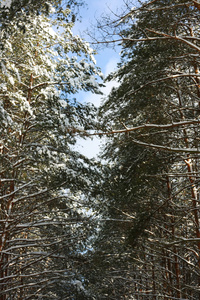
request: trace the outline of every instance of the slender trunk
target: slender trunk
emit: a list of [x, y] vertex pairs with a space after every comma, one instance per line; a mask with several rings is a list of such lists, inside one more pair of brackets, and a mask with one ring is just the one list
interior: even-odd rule
[[[176, 297], [179, 299], [181, 299], [181, 293], [180, 276], [181, 276], [180, 271], [179, 263], [177, 255], [178, 254], [176, 245], [175, 247], [174, 245], [173, 249], [174, 259], [174, 267], [175, 271], [176, 285], [175, 284], [176, 290]], [[175, 219], [173, 215], [171, 217], [171, 231], [173, 240], [175, 240]], [[169, 200], [170, 202], [172, 198], [171, 191], [171, 183], [169, 179], [169, 177], [167, 177], [167, 182], [168, 194]], [[173, 294], [172, 290], [171, 292], [171, 296]], [[172, 286], [173, 288], [173, 285]]]
[[[195, 159], [190, 156], [190, 154], [188, 154], [186, 159], [184, 161], [187, 166], [188, 176], [191, 188], [190, 187], [191, 192], [192, 204], [192, 211], [194, 219], [193, 221], [195, 225], [195, 229], [196, 237], [200, 239], [200, 227], [199, 218], [198, 199], [198, 189], [196, 185], [196, 179], [194, 174], [193, 173], [193, 168], [197, 163]], [[181, 92], [179, 88], [178, 87], [177, 92], [179, 101], [180, 111], [180, 115], [182, 119], [185, 119], [183, 112], [183, 111], [180, 109], [184, 107], [183, 104]], [[183, 130], [184, 141], [187, 148], [191, 146], [190, 145], [188, 138], [187, 130], [184, 127]], [[199, 258], [200, 256], [200, 241], [198, 241], [197, 243], [199, 254]], [[198, 259], [198, 265], [200, 269], [200, 259]]]

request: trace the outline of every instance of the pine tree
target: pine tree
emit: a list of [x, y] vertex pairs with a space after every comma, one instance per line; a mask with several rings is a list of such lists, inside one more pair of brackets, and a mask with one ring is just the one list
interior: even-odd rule
[[[118, 88], [113, 89], [100, 111], [100, 118], [103, 118], [102, 129], [108, 137], [103, 157], [108, 159], [110, 165], [105, 174], [104, 192], [107, 206], [105, 213], [107, 220], [102, 227], [95, 257], [101, 258], [100, 272], [96, 274], [96, 281], [99, 277], [99, 289], [102, 293], [100, 299], [122, 299], [126, 298], [147, 299], [197, 299], [199, 295], [199, 260], [200, 256], [199, 239], [199, 179], [199, 139], [198, 135], [199, 121], [199, 12], [193, 1], [166, 1], [159, 0], [146, 2], [139, 7], [131, 9], [127, 14], [112, 23], [116, 32], [118, 27], [122, 45], [122, 57], [117, 71], [110, 75], [108, 79], [118, 79], [120, 84]], [[102, 274], [103, 264], [106, 272]], [[109, 286], [109, 291], [102, 288]], [[126, 289], [129, 281], [130, 288]]]
[[[0, 197], [1, 201], [0, 224], [0, 299], [72, 299], [77, 292], [75, 280], [82, 280], [81, 275], [76, 272], [79, 267], [84, 261], [81, 252], [85, 249], [87, 240], [91, 227], [88, 216], [84, 213], [88, 206], [92, 188], [96, 180], [96, 165], [74, 150], [77, 131], [80, 136], [85, 137], [85, 131], [95, 126], [94, 117], [95, 109], [90, 105], [84, 105], [76, 101], [73, 97], [79, 90], [90, 91], [99, 93], [99, 86], [97, 82], [100, 72], [95, 66], [93, 51], [88, 44], [72, 34], [73, 22], [65, 22], [71, 13], [68, 7], [59, 12], [57, 5], [61, 1], [48, 2], [50, 9], [49, 13], [43, 10], [43, 4], [39, 1], [10, 1], [11, 5], [1, 7], [1, 31], [2, 39], [0, 63], [1, 70], [0, 97]], [[32, 9], [36, 3], [39, 11]], [[14, 7], [19, 4], [23, 5], [19, 9]], [[58, 13], [64, 17], [59, 20]]]

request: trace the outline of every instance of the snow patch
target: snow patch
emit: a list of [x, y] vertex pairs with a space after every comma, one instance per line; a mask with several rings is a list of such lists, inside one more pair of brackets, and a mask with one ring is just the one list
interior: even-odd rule
[[5, 8], [3, 7], [7, 8], [10, 8], [12, 3], [12, 0], [3, 0], [1, 4], [1, 8]]

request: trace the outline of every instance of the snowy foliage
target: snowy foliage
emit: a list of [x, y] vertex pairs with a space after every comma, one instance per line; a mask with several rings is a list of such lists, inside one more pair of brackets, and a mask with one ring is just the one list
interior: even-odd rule
[[[82, 196], [80, 192], [87, 193], [87, 200], [90, 196], [89, 190], [95, 183], [96, 165], [73, 150], [76, 140], [75, 135], [76, 131], [85, 136], [84, 130], [93, 128], [95, 110], [92, 106], [79, 103], [73, 98], [73, 94], [81, 90], [100, 93], [97, 81], [100, 74], [94, 63], [93, 51], [88, 44], [72, 34], [72, 22], [67, 23], [57, 18], [50, 18], [41, 13], [28, 13], [22, 9], [20, 16], [16, 15], [7, 23], [8, 13], [5, 17], [5, 24], [2, 22], [0, 62], [0, 161], [0, 195], [1, 207], [0, 218], [3, 225], [0, 234], [1, 251], [0, 256], [1, 282], [0, 295], [7, 295], [11, 299], [34, 297], [41, 296], [40, 288], [46, 296], [55, 295], [55, 299], [61, 299], [63, 290], [70, 293], [67, 287], [59, 286], [62, 280], [69, 276], [71, 280], [75, 275], [68, 257], [77, 255], [77, 251], [83, 248], [90, 230], [86, 226], [87, 217], [80, 214], [75, 204]], [[1, 4], [9, 10], [11, 2], [5, 1]], [[61, 186], [69, 192], [63, 196], [60, 191]], [[65, 14], [66, 19], [70, 12], [67, 8]], [[18, 277], [18, 273], [23, 277], [23, 281]], [[55, 8], [51, 5], [51, 14]], [[82, 206], [89, 205], [81, 201]], [[23, 17], [27, 22], [22, 22]]]
[[10, 8], [11, 4], [12, 4], [12, 0], [2, 0], [1, 5], [1, 7]]

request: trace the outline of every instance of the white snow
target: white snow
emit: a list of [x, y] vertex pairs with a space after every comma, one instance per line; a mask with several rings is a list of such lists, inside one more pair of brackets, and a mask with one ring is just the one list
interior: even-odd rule
[[6, 7], [6, 8], [10, 8], [12, 3], [12, 0], [2, 0], [1, 7], [1, 8]]

